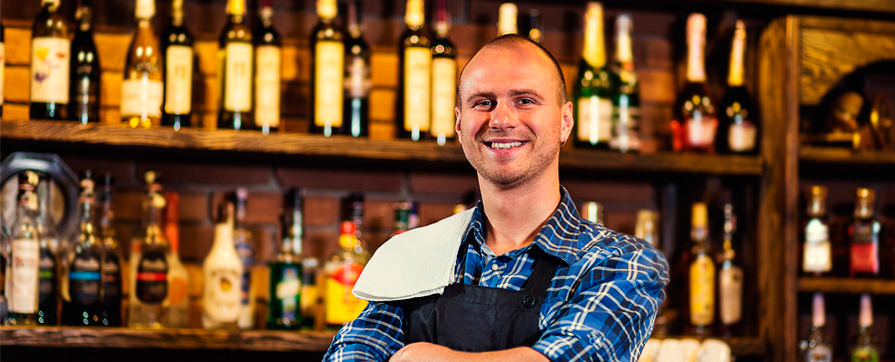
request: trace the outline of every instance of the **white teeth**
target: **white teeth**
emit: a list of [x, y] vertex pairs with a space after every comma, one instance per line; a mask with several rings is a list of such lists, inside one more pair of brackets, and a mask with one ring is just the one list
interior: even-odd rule
[[491, 145], [492, 148], [497, 149], [508, 149], [516, 147], [521, 146], [523, 142], [520, 142], [516, 141], [518, 142], [501, 143], [493, 142]]

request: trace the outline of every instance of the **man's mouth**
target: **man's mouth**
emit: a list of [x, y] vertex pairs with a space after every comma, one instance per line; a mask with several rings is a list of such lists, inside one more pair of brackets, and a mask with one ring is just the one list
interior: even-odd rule
[[520, 141], [517, 141], [513, 142], [486, 142], [486, 143], [490, 148], [498, 150], [504, 150], [518, 147], [522, 146], [525, 142]]

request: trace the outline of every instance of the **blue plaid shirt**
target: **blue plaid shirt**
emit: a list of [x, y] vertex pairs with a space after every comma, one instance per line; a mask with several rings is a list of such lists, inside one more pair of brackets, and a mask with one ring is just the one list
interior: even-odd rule
[[[469, 225], [458, 258], [454, 273], [456, 282], [506, 289], [519, 290], [532, 272], [532, 248], [536, 247], [562, 260], [548, 290], [540, 311], [539, 327], [543, 334], [532, 348], [554, 361], [636, 361], [652, 330], [656, 312], [665, 297], [664, 286], [669, 282], [668, 265], [663, 255], [644, 241], [609, 229], [580, 218], [576, 208], [564, 187], [560, 204], [531, 244], [497, 257], [485, 244], [483, 209], [480, 201]], [[405, 345], [402, 324], [405, 312], [398, 306], [386, 303], [371, 302], [357, 319], [347, 324], [338, 332], [324, 357], [324, 361], [385, 361]]]

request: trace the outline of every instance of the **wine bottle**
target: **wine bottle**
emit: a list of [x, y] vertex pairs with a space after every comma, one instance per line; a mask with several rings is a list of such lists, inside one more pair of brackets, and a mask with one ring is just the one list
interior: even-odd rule
[[822, 275], [830, 273], [832, 269], [832, 250], [829, 238], [829, 224], [826, 217], [825, 206], [825, 201], [827, 193], [827, 189], [822, 186], [811, 186], [807, 211], [808, 220], [804, 227], [804, 239], [802, 261], [802, 270], [805, 274]]
[[345, 74], [345, 51], [342, 30], [335, 25], [335, 19], [338, 11], [335, 0], [317, 0], [317, 10], [319, 21], [311, 33], [312, 65], [311, 73], [312, 77], [310, 113], [311, 115], [310, 132], [324, 135], [328, 137], [341, 127], [343, 122], [343, 92], [342, 88]]
[[603, 12], [602, 5], [597, 2], [589, 2], [585, 16], [585, 38], [582, 59], [579, 64], [578, 79], [574, 88], [574, 111], [576, 120], [573, 131], [575, 147], [608, 149], [612, 131], [613, 96], [618, 92], [619, 76], [607, 67], [603, 33]]
[[287, 210], [282, 216], [283, 237], [279, 252], [274, 260], [269, 263], [270, 277], [270, 291], [269, 314], [267, 320], [267, 329], [297, 329], [303, 324], [303, 317], [301, 306], [304, 295], [302, 294], [303, 268], [301, 260], [302, 252], [302, 199], [299, 190], [293, 189], [286, 196], [284, 201], [287, 206]]
[[168, 291], [167, 297], [163, 302], [165, 313], [165, 326], [169, 328], [186, 328], [189, 322], [188, 313], [189, 309], [188, 284], [188, 274], [179, 257], [179, 231], [178, 227], [179, 207], [179, 195], [175, 192], [167, 191], [164, 195], [166, 202], [164, 224], [164, 232], [170, 246], [170, 253], [167, 258], [169, 272], [167, 277]]
[[245, 188], [237, 188], [231, 199], [235, 206], [233, 238], [233, 243], [236, 251], [243, 265], [242, 279], [240, 297], [240, 309], [238, 323], [239, 329], [250, 329], [254, 327], [254, 319], [256, 287], [251, 278], [251, 270], [254, 265], [254, 261], [256, 246], [252, 233], [245, 226], [245, 219], [247, 214], [248, 192]]
[[706, 203], [694, 203], [692, 207], [692, 222], [691, 237], [693, 241], [693, 246], [691, 250], [692, 261], [689, 267], [689, 284], [690, 322], [696, 336], [701, 337], [711, 334], [711, 327], [714, 319], [715, 291], [715, 264], [710, 255], [710, 249], [708, 239], [708, 221]]
[[64, 275], [67, 279], [68, 290], [64, 291], [64, 299], [62, 315], [62, 324], [72, 326], [103, 326], [102, 310], [103, 282], [103, 268], [105, 260], [105, 249], [96, 233], [93, 219], [95, 199], [94, 194], [95, 187], [90, 171], [86, 171], [81, 178], [80, 184], [79, 207], [80, 232], [71, 244], [66, 256], [66, 265], [68, 269]]
[[610, 148], [622, 152], [639, 152], [641, 145], [640, 133], [639, 88], [639, 82], [634, 67], [631, 36], [631, 32], [633, 27], [631, 18], [629, 14], [623, 12], [616, 20], [616, 70], [620, 80], [619, 88], [612, 98], [613, 109], [612, 114], [612, 135], [610, 141]]
[[871, 189], [860, 187], [857, 191], [857, 201], [852, 224], [848, 228], [848, 233], [850, 240], [850, 277], [876, 277], [879, 273], [880, 262], [879, 253], [879, 239], [881, 227], [880, 223], [874, 216], [874, 208], [875, 192]]
[[159, 45], [159, 40], [152, 28], [150, 22], [155, 13], [154, 0], [137, 0], [135, 14], [138, 24], [128, 51], [126, 64], [121, 89], [121, 100], [120, 111], [123, 122], [133, 128], [141, 127], [146, 128], [159, 126], [161, 118], [161, 107], [163, 96], [163, 60]]
[[100, 198], [101, 206], [100, 233], [105, 251], [105, 259], [103, 281], [103, 313], [104, 325], [113, 326], [122, 326], [122, 320], [122, 259], [121, 252], [115, 230], [112, 226], [114, 216], [112, 208], [114, 179], [111, 174], [107, 173], [102, 178]]
[[704, 65], [704, 53], [706, 22], [705, 16], [695, 12], [688, 17], [687, 30], [688, 54], [686, 80], [684, 87], [678, 95], [675, 107], [675, 119], [670, 123], [673, 137], [673, 149], [679, 152], [714, 153], [715, 136], [718, 122], [715, 116], [714, 106], [709, 96], [706, 80]]
[[71, 44], [68, 35], [67, 19], [57, 11], [61, 0], [42, 0], [42, 9], [36, 18], [32, 30], [31, 55], [30, 100], [30, 119], [48, 119], [59, 120], [67, 118], [67, 105], [69, 101], [69, 83]]
[[725, 336], [730, 336], [739, 332], [739, 323], [742, 318], [743, 290], [743, 283], [744, 275], [743, 270], [735, 260], [735, 252], [733, 246], [733, 240], [736, 230], [736, 217], [731, 203], [724, 203], [724, 234], [722, 261], [718, 274], [719, 302], [719, 315], [724, 328]]
[[850, 350], [850, 356], [849, 360], [855, 362], [880, 362], [880, 347], [879, 342], [872, 330], [873, 324], [873, 313], [870, 294], [862, 294], [860, 301], [859, 328], [859, 333], [855, 338]]
[[203, 309], [202, 324], [205, 329], [236, 329], [240, 311], [240, 292], [242, 288], [243, 265], [236, 251], [233, 241], [233, 204], [228, 202], [219, 207], [218, 221], [215, 227], [215, 236], [211, 251], [205, 259], [203, 265], [204, 286], [203, 293]]
[[38, 319], [39, 283], [39, 237], [34, 220], [37, 207], [37, 198], [35, 194], [35, 188], [38, 183], [38, 175], [32, 171], [26, 171], [18, 175], [19, 184], [17, 197], [18, 205], [11, 235], [11, 243], [8, 257], [10, 261], [6, 270], [6, 298], [9, 304], [9, 314], [4, 324], [9, 326], [22, 325], [39, 325]]
[[405, 22], [407, 26], [402, 36], [399, 46], [399, 92], [397, 100], [396, 121], [396, 137], [418, 141], [428, 137], [430, 126], [430, 116], [432, 61], [432, 54], [430, 50], [430, 39], [424, 30], [424, 4], [422, 0], [407, 0]]
[[518, 11], [517, 6], [513, 3], [506, 2], [508, 3], [502, 3], [499, 8], [498, 19], [498, 23], [497, 25], [498, 31], [497, 35], [500, 36], [508, 34], [514, 34], [518, 33], [517, 21]]
[[168, 297], [168, 278], [169, 268], [167, 256], [170, 252], [169, 244], [162, 231], [162, 211], [165, 205], [165, 198], [161, 195], [162, 187], [158, 182], [156, 173], [148, 170], [144, 175], [146, 190], [143, 200], [143, 223], [131, 243], [132, 247], [130, 259], [130, 282], [128, 326], [139, 328], [163, 328], [164, 309], [162, 303]]
[[164, 100], [161, 124], [165, 126], [170, 126], [177, 130], [183, 127], [191, 126], [190, 119], [191, 115], [193, 63], [194, 56], [193, 47], [193, 38], [184, 26], [183, 19], [184, 15], [183, 6], [183, 0], [172, 0], [172, 16], [170, 24], [164, 30], [161, 41], [162, 51], [164, 55]]
[[408, 201], [405, 201], [394, 204], [394, 221], [393, 228], [394, 230], [390, 237], [396, 235], [403, 233], [410, 229], [409, 225], [410, 223], [410, 216], [412, 207], [412, 203]]
[[218, 56], [218, 78], [220, 93], [217, 129], [223, 129], [242, 130], [255, 128], [252, 120], [253, 70], [254, 53], [252, 43], [252, 33], [247, 23], [245, 12], [245, 0], [228, 0], [227, 10], [229, 19], [220, 34]]
[[803, 361], [808, 362], [833, 362], [833, 356], [832, 339], [823, 330], [825, 323], [825, 307], [823, 294], [819, 293], [815, 293], [813, 297], [812, 310], [812, 317], [811, 332], [808, 338], [808, 347], [805, 352], [805, 357]]
[[264, 0], [263, 5], [260, 10], [260, 21], [255, 28], [253, 36], [255, 51], [255, 102], [254, 106], [255, 112], [254, 116], [255, 128], [261, 130], [264, 135], [277, 131], [280, 123], [281, 86], [282, 80], [281, 70], [282, 66], [282, 38], [273, 26], [273, 12], [270, 0]]
[[59, 305], [57, 287], [60, 283], [57, 272], [59, 266], [57, 253], [59, 242], [56, 231], [56, 224], [51, 211], [51, 201], [50, 193], [52, 180], [47, 173], [41, 172], [39, 176], [39, 183], [37, 189], [38, 211], [35, 223], [39, 240], [39, 283], [38, 324], [53, 326], [58, 324], [57, 310]]
[[457, 103], [457, 73], [456, 50], [453, 44], [448, 38], [451, 24], [447, 6], [447, 0], [437, 0], [435, 19], [435, 35], [433, 39], [431, 50], [432, 56], [432, 66], [431, 135], [439, 145], [445, 145], [447, 141], [455, 139], [455, 124], [456, 116], [454, 111]]
[[71, 76], [70, 106], [69, 113], [72, 119], [83, 124], [100, 121], [100, 94], [101, 70], [99, 56], [94, 41], [93, 32], [91, 26], [92, 13], [91, 0], [79, 0], [80, 4], [76, 14], [79, 24], [72, 43], [70, 68]]
[[744, 85], [743, 75], [744, 71], [744, 55], [746, 47], [746, 29], [742, 20], [737, 20], [732, 46], [728, 82], [728, 86], [719, 105], [720, 113], [718, 117], [718, 136], [715, 140], [720, 153], [753, 154], [758, 153], [758, 144], [760, 124], [757, 120], [759, 114], [755, 103]]
[[366, 137], [369, 133], [369, 95], [372, 85], [370, 70], [370, 63], [371, 51], [366, 41], [363, 37], [363, 26], [362, 18], [363, 2], [359, 0], [350, 0], [348, 4], [348, 17], [347, 36], [345, 40], [345, 69], [344, 106], [342, 127], [332, 133], [349, 135], [353, 137]]

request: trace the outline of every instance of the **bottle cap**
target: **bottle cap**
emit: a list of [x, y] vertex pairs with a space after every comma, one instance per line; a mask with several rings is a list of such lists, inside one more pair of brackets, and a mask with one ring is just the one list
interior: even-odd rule
[[228, 5], [227, 14], [241, 16], [245, 14], [245, 0], [228, 0]]
[[700, 202], [698, 203], [694, 203], [692, 207], [692, 226], [697, 227], [703, 227], [707, 226], [708, 221], [706, 204]]
[[327, 19], [334, 19], [338, 13], [338, 9], [335, 0], [317, 0], [317, 13], [320, 18]]
[[408, 0], [406, 5], [405, 22], [407, 26], [412, 27], [421, 27], [424, 23], [424, 5], [422, 0]]
[[875, 200], [875, 193], [873, 189], [865, 188], [859, 188], [857, 191], [857, 197], [860, 199], [865, 199], [871, 201]]
[[138, 19], [149, 19], [153, 17], [155, 13], [155, 2], [152, 0], [137, 0], [135, 12], [135, 17]]
[[812, 325], [816, 327], [823, 327], [825, 324], [825, 306], [824, 301], [823, 294], [819, 293], [815, 293], [813, 298], [812, 311]]
[[355, 235], [356, 231], [356, 225], [352, 222], [348, 221], [344, 221], [340, 223], [340, 234], [343, 235]]
[[862, 294], [860, 302], [859, 327], [866, 328], [873, 326], [873, 320], [871, 298], [870, 294]]
[[504, 3], [500, 5], [499, 12], [498, 31], [498, 35], [503, 35], [513, 33], [517, 33], [517, 17], [518, 11], [516, 5], [513, 3]]
[[827, 188], [823, 186], [821, 186], [815, 185], [810, 188], [810, 192], [811, 196], [813, 196], [826, 197], [827, 193]]

